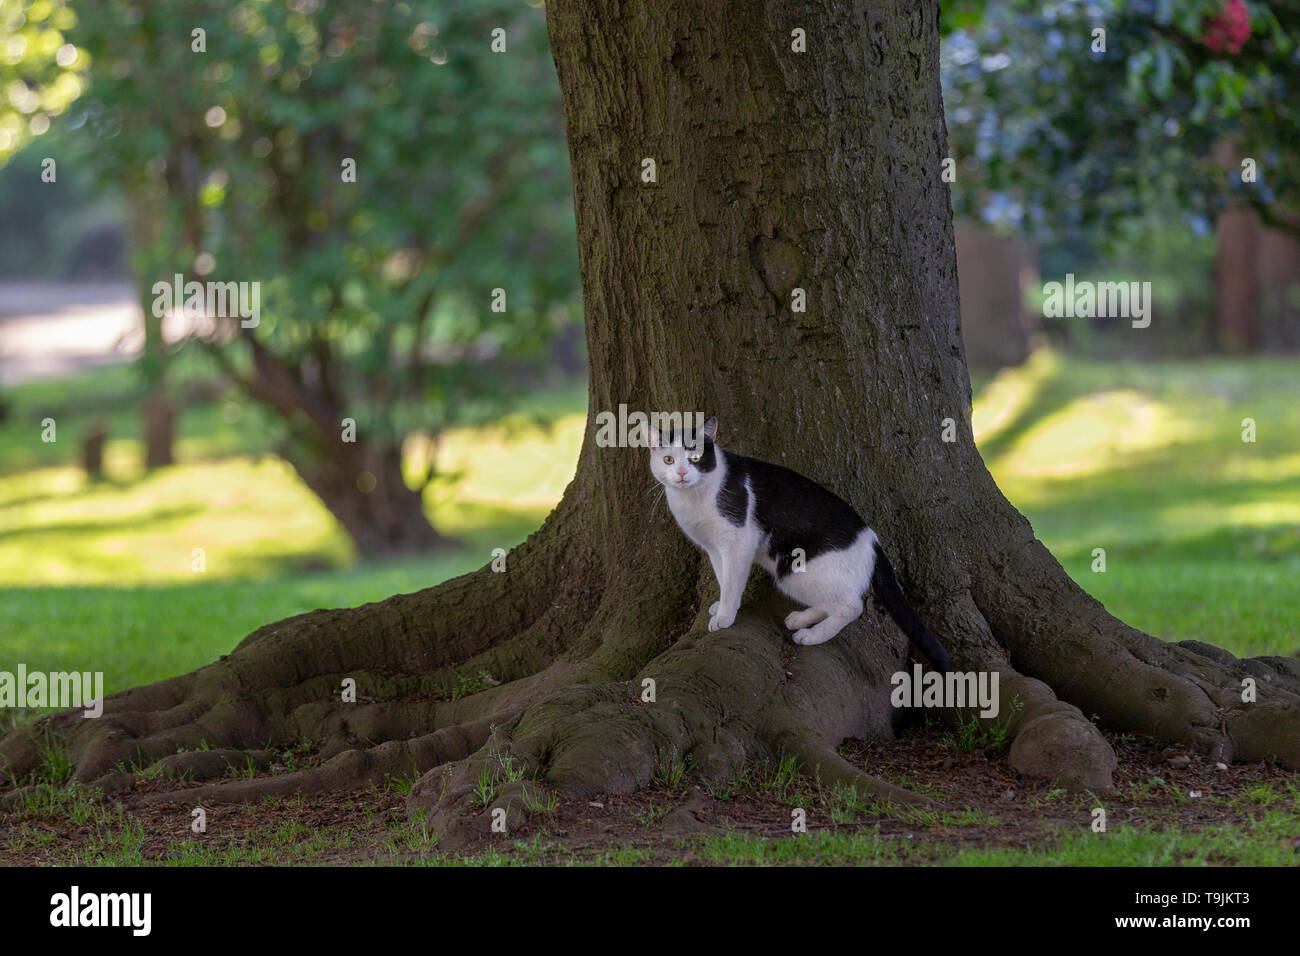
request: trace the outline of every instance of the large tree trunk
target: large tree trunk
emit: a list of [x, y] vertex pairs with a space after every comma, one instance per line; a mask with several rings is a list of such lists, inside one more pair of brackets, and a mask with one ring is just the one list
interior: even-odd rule
[[[972, 443], [949, 198], [939, 174], [946, 147], [938, 74], [938, 13], [933, 4], [731, 2], [715, 5], [561, 0], [547, 6], [572, 158], [591, 373], [590, 416], [619, 407], [717, 411], [722, 445], [796, 467], [851, 501], [880, 532], [908, 593], [962, 670], [997, 670], [1013, 767], [1077, 787], [1108, 787], [1115, 756], [1094, 723], [1188, 744], [1225, 761], [1273, 756], [1300, 767], [1300, 666], [1281, 659], [1241, 661], [1206, 645], [1169, 645], [1126, 627], [1074, 585], [995, 486]], [[898, 800], [921, 799], [857, 771], [834, 752], [844, 736], [893, 737], [903, 715], [890, 706], [890, 676], [907, 665], [906, 639], [873, 608], [826, 645], [793, 647], [780, 623], [790, 606], [756, 573], [734, 627], [709, 633], [707, 608], [717, 594], [712, 574], [658, 502], [643, 450], [597, 447], [593, 418], [572, 485], [542, 528], [508, 556], [503, 573], [489, 567], [436, 588], [354, 610], [318, 611], [262, 628], [208, 669], [111, 697], [101, 721], [65, 715], [3, 741], [0, 752], [18, 778], [37, 765], [42, 728], [68, 736], [78, 779], [113, 788], [132, 782], [111, 768], [134, 757], [203, 775], [224, 773], [226, 753], [178, 754], [202, 740], [243, 751], [315, 741], [327, 761], [313, 770], [208, 786], [203, 801], [329, 788], [427, 770], [409, 800], [429, 808], [447, 843], [488, 829], [491, 808], [525, 814], [522, 790], [544, 784], [580, 795], [645, 785], [665, 754], [685, 754], [703, 781], [724, 781], [747, 761], [793, 754], [805, 771]], [[1258, 680], [1258, 703], [1240, 704], [1241, 679]], [[479, 692], [464, 697], [450, 688], [486, 673]], [[341, 682], [356, 679], [359, 703], [340, 703]], [[790, 51], [791, 29], [807, 31], [808, 53]], [[640, 181], [645, 157], [657, 160], [658, 183]], [[808, 311], [792, 312], [792, 289], [806, 289]], [[487, 802], [473, 792], [480, 780], [496, 781]], [[943, 442], [944, 418], [957, 422], [957, 441]], [[192, 789], [153, 797], [192, 801]]]

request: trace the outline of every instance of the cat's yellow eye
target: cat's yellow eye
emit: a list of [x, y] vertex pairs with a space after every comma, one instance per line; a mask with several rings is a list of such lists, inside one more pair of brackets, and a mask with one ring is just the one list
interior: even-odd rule
[[665, 456], [663, 460], [665, 464], [669, 464], [669, 465], [673, 464], [674, 460], [672, 456]]
[[689, 456], [690, 461], [697, 462], [701, 460], [702, 454], [700, 453], [694, 453]]

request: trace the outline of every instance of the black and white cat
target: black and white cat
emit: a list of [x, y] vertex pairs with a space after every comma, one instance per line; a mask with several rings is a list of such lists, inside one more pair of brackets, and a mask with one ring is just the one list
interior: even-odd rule
[[875, 534], [851, 506], [813, 481], [785, 467], [730, 453], [716, 445], [717, 419], [710, 416], [697, 439], [647, 426], [642, 434], [651, 452], [651, 473], [665, 488], [669, 509], [687, 537], [708, 554], [719, 584], [720, 598], [710, 608], [710, 631], [731, 627], [739, 608], [751, 564], [757, 563], [770, 572], [779, 590], [807, 607], [784, 618], [796, 644], [813, 645], [828, 641], [863, 612], [863, 595], [873, 587], [894, 620], [937, 670], [946, 673], [950, 664], [946, 652], [906, 600]]

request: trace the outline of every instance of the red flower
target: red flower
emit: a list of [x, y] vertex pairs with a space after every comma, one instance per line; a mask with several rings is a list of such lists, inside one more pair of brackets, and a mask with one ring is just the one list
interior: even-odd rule
[[1251, 31], [1249, 14], [1243, 0], [1227, 0], [1218, 15], [1208, 20], [1202, 42], [1210, 49], [1216, 51], [1224, 50], [1232, 54], [1239, 53], [1249, 36]]

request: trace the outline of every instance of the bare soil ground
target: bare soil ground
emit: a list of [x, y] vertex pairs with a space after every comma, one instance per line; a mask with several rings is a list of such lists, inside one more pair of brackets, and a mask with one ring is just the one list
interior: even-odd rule
[[[1018, 777], [1002, 756], [960, 745], [952, 738], [926, 732], [888, 743], [847, 741], [841, 752], [863, 768], [935, 798], [932, 809], [874, 805], [849, 792], [824, 789], [794, 776], [788, 767], [754, 768], [728, 786], [708, 791], [670, 773], [642, 793], [577, 800], [560, 797], [556, 805], [509, 834], [491, 834], [451, 854], [439, 848], [435, 835], [405, 810], [403, 795], [410, 781], [364, 790], [263, 801], [255, 805], [206, 807], [206, 832], [193, 832], [193, 805], [141, 803], [147, 794], [191, 786], [178, 781], [143, 780], [119, 802], [77, 797], [0, 812], [0, 859], [5, 865], [96, 864], [484, 864], [614, 863], [643, 865], [737, 863], [1174, 863], [1300, 862], [1300, 776], [1267, 764], [1226, 768], [1146, 741], [1111, 737], [1121, 758], [1114, 791], [1106, 794], [1075, 794]], [[1183, 844], [1164, 842], [1158, 858], [1147, 859], [1131, 839], [1114, 859], [1067, 849], [1054, 858], [1034, 856], [1074, 841], [1125, 840], [1123, 834], [1187, 836]], [[1096, 831], [1097, 809], [1105, 809], [1106, 833]], [[806, 832], [794, 831], [799, 809], [804, 813]]]

